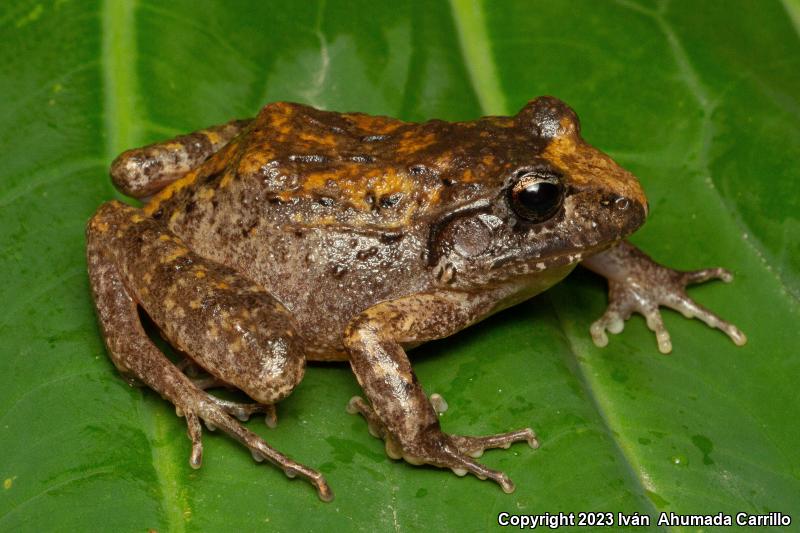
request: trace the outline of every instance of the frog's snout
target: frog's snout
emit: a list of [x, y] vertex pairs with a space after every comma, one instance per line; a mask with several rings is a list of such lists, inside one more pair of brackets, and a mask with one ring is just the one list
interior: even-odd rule
[[639, 224], [643, 223], [648, 213], [649, 208], [646, 196], [638, 178], [615, 162], [597, 149], [594, 163], [601, 161], [606, 164], [598, 167], [600, 171], [591, 181], [605, 191], [606, 195], [612, 199], [615, 210], [622, 214], [627, 213], [637, 220], [640, 216]]
[[612, 226], [619, 228], [619, 232], [625, 236], [629, 235], [638, 229], [645, 221], [648, 211], [648, 207], [647, 200], [643, 196], [638, 198], [625, 195], [621, 195], [612, 193], [602, 202], [611, 213], [608, 217], [612, 221]]
[[649, 212], [649, 205], [643, 189], [638, 179], [631, 173], [614, 163], [617, 168], [614, 176], [605, 183], [609, 195], [613, 200], [613, 208], [624, 216], [626, 212], [633, 219], [632, 222], [638, 222], [638, 226], [644, 222]]
[[629, 236], [645, 223], [649, 208], [643, 189], [634, 175], [619, 166], [606, 156], [607, 166], [587, 179], [582, 183], [572, 182], [572, 190], [576, 192], [576, 197], [572, 204], [580, 206], [577, 211], [583, 219], [592, 221], [591, 225], [595, 233], [593, 241], [606, 242]]
[[614, 225], [626, 235], [632, 233], [644, 223], [649, 211], [648, 201], [640, 182], [636, 176], [618, 164], [606, 154], [586, 144], [582, 145], [576, 152], [576, 160], [581, 162], [575, 166], [579, 169], [575, 181], [579, 187], [595, 188], [601, 195], [601, 203], [609, 208], [608, 216], [615, 221]]

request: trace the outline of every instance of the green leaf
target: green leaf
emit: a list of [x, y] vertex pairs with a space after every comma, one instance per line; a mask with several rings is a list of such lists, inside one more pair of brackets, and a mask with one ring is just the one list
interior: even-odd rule
[[[455, 529], [469, 531], [493, 528], [500, 513], [605, 511], [650, 514], [659, 513], [789, 513], [800, 521], [800, 426], [798, 418], [800, 255], [800, 175], [800, 3], [759, 2], [588, 2], [320, 2], [197, 2], [32, 0], [3, 3], [0, 9], [0, 147], [0, 340], [0, 530], [74, 530], [179, 531], [332, 529], [367, 530]], [[99, 204], [116, 196], [106, 175], [109, 162], [121, 150], [237, 117], [252, 116], [266, 102], [286, 99], [337, 110], [356, 110], [411, 119], [470, 119], [486, 113], [511, 113], [539, 94], [554, 94], [571, 104], [582, 117], [584, 137], [639, 175], [650, 199], [651, 219], [632, 240], [658, 260], [680, 269], [724, 265], [737, 274], [733, 285], [714, 283], [691, 289], [692, 296], [743, 328], [750, 340], [742, 349], [698, 322], [665, 311], [675, 350], [669, 357], [658, 354], [653, 336], [637, 316], [602, 350], [591, 345], [587, 327], [605, 308], [605, 284], [582, 271], [552, 290], [449, 339], [426, 345], [413, 354], [425, 390], [442, 393], [451, 407], [441, 418], [447, 431], [480, 434], [532, 425], [542, 438], [537, 452], [522, 445], [485, 454], [483, 462], [509, 473], [518, 491], [507, 496], [491, 483], [389, 460], [362, 420], [344, 413], [348, 398], [360, 392], [346, 365], [313, 365], [296, 392], [279, 406], [279, 427], [271, 431], [256, 419], [247, 425], [279, 449], [324, 473], [337, 495], [333, 504], [320, 503], [309, 485], [251, 460], [247, 451], [225, 436], [205, 433], [205, 466], [196, 472], [188, 466], [189, 442], [173, 408], [151, 391], [127, 387], [108, 360], [96, 323], [85, 271], [83, 226]]]

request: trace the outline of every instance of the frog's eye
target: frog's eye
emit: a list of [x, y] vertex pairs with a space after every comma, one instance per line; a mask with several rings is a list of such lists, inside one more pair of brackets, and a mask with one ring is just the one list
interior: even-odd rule
[[511, 207], [518, 216], [528, 221], [535, 223], [543, 222], [554, 216], [561, 206], [563, 199], [563, 187], [558, 175], [551, 171], [538, 169], [527, 171], [519, 171], [517, 180], [509, 190], [509, 199]]

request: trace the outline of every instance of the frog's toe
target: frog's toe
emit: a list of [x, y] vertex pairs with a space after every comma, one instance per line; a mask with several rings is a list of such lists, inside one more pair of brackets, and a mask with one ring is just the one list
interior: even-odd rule
[[467, 457], [460, 457], [461, 466], [454, 466], [450, 468], [455, 474], [461, 477], [468, 473], [472, 473], [481, 480], [490, 479], [498, 484], [505, 493], [509, 494], [515, 491], [515, 486], [511, 479], [503, 472], [491, 469]]
[[264, 421], [267, 426], [272, 429], [277, 428], [277, 411], [275, 405], [264, 405], [264, 411], [265, 417]]
[[719, 279], [729, 284], [733, 279], [732, 273], [726, 269], [719, 267], [715, 268], [712, 268], [681, 272], [680, 278], [683, 286], [700, 283], [714, 279]]
[[446, 412], [449, 408], [448, 404], [441, 394], [436, 393], [430, 394], [430, 401], [432, 406], [436, 412], [440, 415]]
[[620, 333], [624, 328], [625, 316], [624, 318], [612, 303], [602, 317], [593, 323], [590, 328], [590, 332], [594, 343], [599, 347], [604, 347], [609, 343], [606, 331], [615, 334]]
[[526, 441], [532, 449], [538, 449], [540, 444], [534, 432], [531, 428], [525, 428], [519, 430], [491, 435], [478, 437], [474, 436], [461, 436], [455, 435], [451, 436], [453, 441], [461, 452], [475, 458], [482, 456], [486, 449], [497, 448], [501, 448], [508, 449], [512, 443]]
[[[662, 267], [669, 275], [671, 283], [665, 283], [663, 290], [658, 292], [656, 303], [673, 309], [680, 312], [687, 318], [698, 318], [709, 326], [720, 330], [727, 334], [734, 343], [740, 346], [745, 344], [747, 340], [745, 334], [733, 324], [724, 320], [708, 309], [697, 303], [685, 293], [687, 285], [701, 283], [714, 279], [719, 279], [727, 283], [733, 281], [733, 274], [726, 269], [718, 267], [691, 271], [679, 271]], [[659, 338], [659, 347], [661, 343]]]
[[670, 336], [665, 326], [657, 305], [653, 305], [642, 308], [641, 312], [645, 318], [646, 322], [648, 328], [655, 333], [659, 351], [664, 354], [669, 354], [672, 350], [672, 345]]
[[709, 326], [720, 330], [727, 334], [734, 343], [739, 346], [744, 345], [747, 341], [746, 335], [738, 328], [734, 325], [720, 318], [720, 317], [703, 306], [697, 303], [681, 291], [673, 296], [664, 304], [680, 312], [687, 318], [698, 318]]
[[221, 408], [225, 412], [241, 421], [248, 421], [253, 414], [258, 414], [263, 413], [265, 416], [265, 423], [268, 427], [273, 428], [277, 426], [277, 414], [275, 405], [271, 404], [251, 403], [242, 403], [224, 400], [209, 394], [209, 399]]
[[194, 413], [188, 412], [186, 416], [189, 437], [192, 442], [192, 451], [190, 457], [190, 466], [194, 469], [199, 469], [202, 464], [202, 456], [203, 452], [202, 443], [202, 428], [198, 417]]
[[[347, 404], [346, 409], [349, 414], [360, 414], [367, 422], [369, 432], [373, 437], [385, 439], [387, 435], [386, 428], [372, 408], [364, 399], [358, 396], [353, 396]], [[387, 454], [391, 455], [387, 445]]]

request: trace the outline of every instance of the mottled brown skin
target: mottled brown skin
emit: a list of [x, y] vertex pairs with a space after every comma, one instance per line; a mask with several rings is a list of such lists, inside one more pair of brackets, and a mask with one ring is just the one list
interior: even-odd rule
[[125, 151], [112, 162], [110, 174], [113, 182], [120, 191], [135, 198], [145, 198], [158, 191], [168, 184], [180, 178], [204, 162], [209, 156], [218, 151], [247, 126], [250, 120], [235, 120], [223, 125], [215, 126], [186, 135], [179, 136], [167, 142]]
[[[370, 403], [356, 397], [348, 408], [365, 416], [373, 433], [385, 438], [389, 455], [493, 479], [509, 493], [514, 486], [505, 474], [488, 469], [473, 460], [488, 447], [506, 447], [520, 439], [538, 445], [530, 428], [482, 438], [443, 434], [432, 406], [415, 376], [404, 350], [429, 340], [446, 337], [563, 279], [581, 259], [618, 285], [637, 278], [637, 291], [615, 290], [610, 311], [592, 329], [598, 344], [623, 314], [643, 310], [626, 303], [631, 297], [648, 302], [647, 313], [667, 299], [690, 301], [677, 285], [648, 292], [648, 276], [661, 267], [644, 256], [632, 257], [629, 244], [615, 245], [643, 223], [648, 205], [636, 178], [582, 140], [576, 113], [554, 97], [543, 97], [530, 102], [514, 117], [487, 117], [457, 124], [434, 120], [419, 124], [355, 113], [341, 114], [288, 103], [269, 104], [251, 121], [237, 121], [123, 154], [111, 166], [115, 185], [136, 198], [152, 197], [141, 210], [111, 201], [100, 208], [87, 227], [89, 273], [108, 351], [120, 371], [160, 392], [186, 417], [193, 445], [192, 464], [199, 467], [201, 451], [199, 418], [226, 431], [247, 445], [255, 455], [311, 480], [324, 500], [332, 495], [321, 474], [289, 460], [231, 418], [261, 411], [288, 395], [302, 378], [305, 360], [348, 360]], [[139, 305], [172, 345], [211, 375], [212, 381], [241, 389], [258, 402], [255, 407], [218, 401], [161, 354], [141, 330], [135, 306]], [[558, 189], [545, 218], [533, 216], [516, 194], [534, 176]], [[698, 316], [737, 339], [738, 330], [698, 307]], [[700, 281], [723, 271], [702, 271], [679, 281]]]

